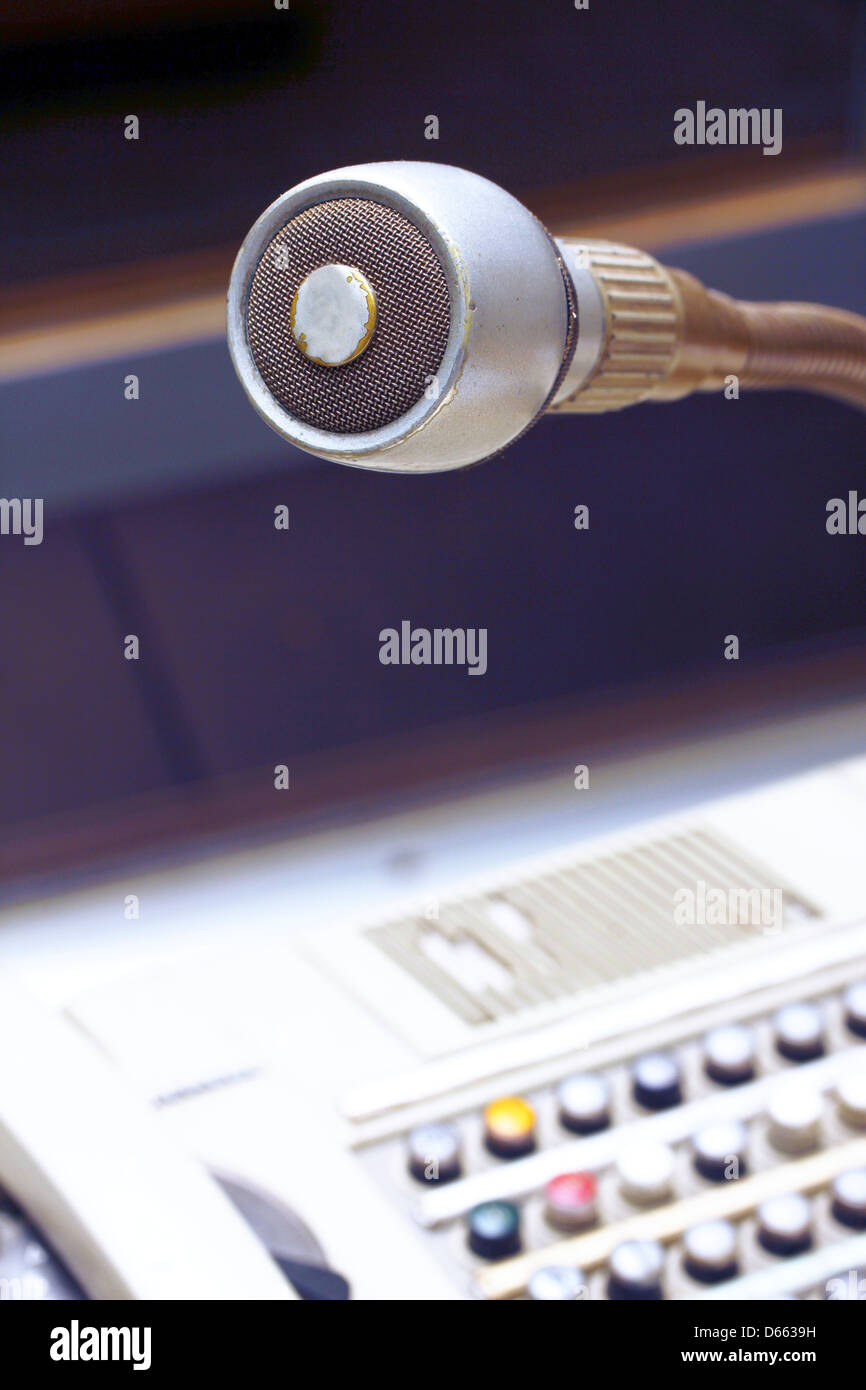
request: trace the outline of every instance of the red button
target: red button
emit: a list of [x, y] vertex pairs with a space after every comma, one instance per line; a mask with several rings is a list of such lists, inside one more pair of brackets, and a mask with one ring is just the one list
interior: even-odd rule
[[596, 1218], [597, 1183], [593, 1174], [586, 1172], [569, 1172], [556, 1175], [545, 1187], [546, 1217], [554, 1225], [568, 1229], [575, 1229], [592, 1223]]

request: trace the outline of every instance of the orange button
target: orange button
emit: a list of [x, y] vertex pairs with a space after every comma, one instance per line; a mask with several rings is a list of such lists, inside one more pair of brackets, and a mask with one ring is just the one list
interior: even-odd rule
[[506, 1097], [493, 1102], [486, 1107], [484, 1113], [485, 1142], [488, 1149], [497, 1156], [509, 1158], [518, 1157], [531, 1152], [535, 1146], [535, 1116], [533, 1108], [521, 1097]]

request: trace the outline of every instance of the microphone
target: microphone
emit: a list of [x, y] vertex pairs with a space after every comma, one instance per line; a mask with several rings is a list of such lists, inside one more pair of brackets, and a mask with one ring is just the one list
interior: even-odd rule
[[663, 266], [643, 251], [603, 240], [555, 239], [518, 200], [482, 176], [443, 164], [399, 161], [347, 167], [306, 180], [279, 197], [254, 224], [237, 255], [228, 290], [227, 333], [233, 365], [253, 406], [278, 434], [306, 452], [351, 466], [394, 472], [435, 472], [471, 465], [498, 453], [528, 430], [542, 414], [600, 413], [642, 402], [677, 400], [696, 391], [721, 391], [732, 376], [745, 388], [789, 387], [814, 391], [866, 408], [866, 319], [844, 311], [806, 304], [751, 304], [705, 288], [693, 275]]

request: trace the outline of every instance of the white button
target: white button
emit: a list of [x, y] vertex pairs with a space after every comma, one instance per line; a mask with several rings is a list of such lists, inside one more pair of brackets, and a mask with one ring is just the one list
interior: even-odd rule
[[866, 1126], [866, 1069], [843, 1078], [837, 1085], [836, 1091], [839, 1113], [847, 1123], [858, 1126]]
[[734, 1121], [707, 1126], [697, 1133], [693, 1140], [695, 1164], [703, 1176], [716, 1181], [738, 1178], [745, 1170], [745, 1153], [747, 1141], [747, 1132], [741, 1123]]
[[807, 1199], [798, 1193], [789, 1193], [769, 1199], [760, 1205], [758, 1212], [759, 1237], [765, 1248], [776, 1254], [792, 1254], [806, 1249], [811, 1242], [811, 1208]]
[[675, 1057], [667, 1053], [651, 1053], [638, 1057], [633, 1066], [632, 1073], [634, 1097], [638, 1104], [654, 1110], [663, 1109], [679, 1104], [681, 1100], [681, 1077], [679, 1065]]
[[564, 1080], [556, 1090], [560, 1121], [564, 1127], [578, 1133], [590, 1133], [606, 1127], [610, 1121], [609, 1106], [609, 1087], [603, 1078], [592, 1075], [574, 1075]]
[[296, 292], [291, 306], [291, 329], [300, 351], [309, 359], [325, 366], [340, 366], [356, 358], [368, 345], [376, 325], [376, 305], [372, 287], [359, 270], [343, 264], [331, 264], [318, 267], [307, 276]]
[[736, 1272], [737, 1258], [737, 1240], [735, 1228], [731, 1223], [723, 1220], [715, 1220], [701, 1223], [686, 1230], [683, 1237], [684, 1249], [684, 1259], [687, 1271], [694, 1277], [703, 1281], [712, 1282], [731, 1277]]
[[547, 1266], [535, 1271], [528, 1281], [527, 1290], [531, 1299], [549, 1301], [571, 1301], [587, 1297], [588, 1290], [584, 1274], [580, 1269], [570, 1266]]
[[675, 1170], [675, 1156], [672, 1150], [664, 1145], [648, 1144], [637, 1144], [621, 1153], [618, 1160], [617, 1168], [621, 1191], [631, 1201], [642, 1204], [647, 1204], [663, 1200], [669, 1196], [672, 1187]]
[[647, 1297], [659, 1293], [664, 1263], [664, 1254], [661, 1245], [654, 1241], [628, 1241], [620, 1244], [612, 1251], [609, 1264], [610, 1283], [609, 1292], [612, 1297]]
[[754, 1074], [755, 1058], [755, 1046], [752, 1031], [743, 1025], [723, 1025], [712, 1030], [704, 1039], [704, 1065], [708, 1075], [713, 1079], [724, 1084], [734, 1084], [751, 1079]]
[[854, 1229], [866, 1229], [866, 1167], [847, 1171], [837, 1176], [832, 1184], [832, 1213], [837, 1220]]
[[446, 1123], [429, 1123], [412, 1129], [408, 1138], [408, 1160], [410, 1172], [419, 1181], [450, 1181], [460, 1175], [460, 1137], [454, 1126]]
[[768, 1108], [769, 1136], [774, 1147], [786, 1153], [799, 1153], [814, 1147], [820, 1139], [824, 1103], [821, 1094], [806, 1085], [781, 1085], [772, 1097]]
[[850, 986], [845, 992], [843, 1003], [844, 1016], [848, 1028], [857, 1035], [861, 1037], [866, 1037], [866, 981], [859, 981]]
[[774, 1016], [774, 1026], [777, 1050], [788, 1059], [798, 1061], [811, 1060], [823, 1054], [823, 1017], [821, 1009], [813, 1003], [801, 1002], [781, 1008]]

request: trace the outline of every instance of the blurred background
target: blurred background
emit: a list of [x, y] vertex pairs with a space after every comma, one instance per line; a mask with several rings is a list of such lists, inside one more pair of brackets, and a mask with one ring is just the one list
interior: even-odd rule
[[[866, 8], [857, 0], [791, 6], [786, 0], [594, 0], [585, 12], [565, 0], [340, 5], [334, 1], [120, 0], [64, 6], [9, 0], [0, 23], [3, 197], [0, 201], [0, 495], [44, 498], [44, 544], [0, 537], [0, 695], [5, 733], [0, 771], [0, 881], [7, 897], [144, 853], [155, 856], [339, 819], [590, 761], [607, 750], [726, 728], [772, 712], [810, 707], [865, 690], [866, 550], [825, 532], [826, 501], [861, 484], [863, 418], [831, 401], [775, 393], [635, 408], [618, 416], [547, 419], [501, 458], [452, 476], [388, 477], [338, 467], [298, 454], [255, 417], [232, 373], [223, 336], [224, 296], [233, 257], [251, 222], [286, 187], [326, 169], [373, 159], [429, 159], [465, 166], [504, 184], [558, 233], [579, 232], [631, 241], [732, 294], [822, 301], [866, 313]], [[488, 675], [469, 681], [461, 668], [382, 668], [377, 633], [407, 618], [417, 625], [488, 628]], [[697, 103], [783, 109], [783, 152], [675, 145], [674, 110]], [[725, 634], [741, 636], [740, 663], [720, 659]], [[273, 792], [274, 765], [291, 767], [291, 794]], [[140, 636], [141, 660], [123, 660], [123, 637]], [[590, 506], [590, 530], [574, 531], [574, 507]], [[275, 506], [290, 507], [290, 531], [273, 529]], [[139, 376], [140, 399], [125, 400], [126, 375]], [[123, 138], [127, 115], [139, 117], [139, 139]], [[428, 115], [439, 118], [439, 140], [424, 138]]]

